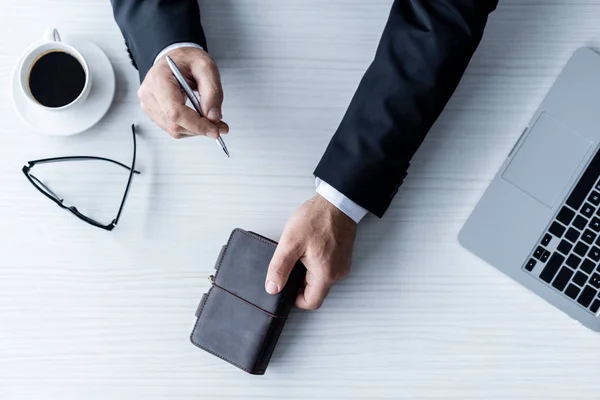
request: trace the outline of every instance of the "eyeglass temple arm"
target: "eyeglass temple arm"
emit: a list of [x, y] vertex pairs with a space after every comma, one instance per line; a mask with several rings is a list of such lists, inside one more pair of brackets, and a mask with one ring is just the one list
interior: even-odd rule
[[58, 200], [61, 202], [64, 201], [46, 185], [42, 182], [35, 176], [33, 174], [29, 174], [30, 177], [34, 180], [46, 190], [51, 194]]
[[[122, 167], [128, 170], [132, 169], [128, 166], [115, 160], [110, 159], [102, 157], [90, 156], [70, 156], [68, 157], [61, 157], [41, 159], [29, 161], [27, 162], [28, 164], [27, 168], [31, 168], [37, 164], [41, 164], [53, 162], [81, 161], [89, 161], [93, 160], [106, 161]], [[133, 173], [137, 174], [141, 174], [141, 171], [134, 170]]]
[[133, 150], [132, 165], [130, 169], [129, 167], [130, 172], [127, 184], [124, 195], [117, 214], [111, 225], [116, 226], [118, 222], [129, 192], [134, 172], [135, 172], [135, 167], [137, 148], [135, 128], [135, 124], [132, 124], [131, 127], [132, 131], [133, 143]]

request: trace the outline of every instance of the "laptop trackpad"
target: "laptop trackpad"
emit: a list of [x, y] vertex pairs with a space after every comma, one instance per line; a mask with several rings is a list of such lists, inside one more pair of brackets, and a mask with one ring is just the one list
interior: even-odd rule
[[549, 207], [553, 207], [577, 168], [590, 148], [592, 142], [566, 126], [546, 113], [542, 113], [506, 169], [502, 176], [506, 180]]

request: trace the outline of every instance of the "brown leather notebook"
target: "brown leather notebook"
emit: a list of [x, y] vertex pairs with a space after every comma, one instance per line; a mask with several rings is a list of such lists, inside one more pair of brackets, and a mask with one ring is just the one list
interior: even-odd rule
[[232, 233], [228, 242], [222, 249], [215, 267], [216, 273], [211, 279], [212, 287], [202, 298], [196, 313], [197, 320], [191, 336], [191, 342], [198, 347], [226, 361], [251, 374], [260, 375], [264, 374], [288, 315], [305, 275], [305, 267], [298, 261], [284, 289], [278, 295], [270, 295], [265, 290], [266, 273], [277, 243], [252, 232], [236, 229]]

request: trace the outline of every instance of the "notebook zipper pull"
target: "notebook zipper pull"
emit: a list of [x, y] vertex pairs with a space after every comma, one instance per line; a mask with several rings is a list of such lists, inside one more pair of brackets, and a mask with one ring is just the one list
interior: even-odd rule
[[214, 284], [214, 276], [212, 275], [211, 274], [208, 278], [212, 285], [213, 282]]

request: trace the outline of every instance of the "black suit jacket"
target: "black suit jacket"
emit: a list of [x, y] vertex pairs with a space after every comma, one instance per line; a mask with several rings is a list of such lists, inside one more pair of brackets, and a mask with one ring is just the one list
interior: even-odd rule
[[186, 42], [196, 43], [207, 49], [206, 38], [200, 20], [200, 11], [196, 0], [111, 0], [114, 17], [122, 32], [134, 66], [138, 69], [141, 82], [152, 65], [156, 57], [162, 49], [173, 43]]
[[[406, 176], [411, 159], [453, 93], [481, 39], [488, 16], [497, 6], [498, 0], [395, 0], [374, 60], [365, 74], [340, 125], [317, 167], [314, 174], [369, 211], [380, 217], [384, 214]], [[205, 37], [200, 24], [200, 14], [196, 0], [112, 0], [115, 15], [142, 80], [157, 54], [167, 45], [177, 42], [195, 42], [206, 48]]]

